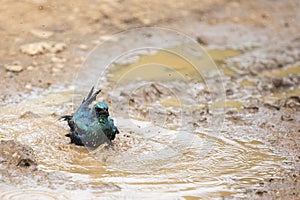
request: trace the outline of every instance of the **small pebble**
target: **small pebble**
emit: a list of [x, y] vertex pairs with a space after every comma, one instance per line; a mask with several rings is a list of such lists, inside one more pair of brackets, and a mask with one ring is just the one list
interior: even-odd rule
[[55, 68], [57, 68], [61, 69], [65, 66], [63, 64], [59, 63], [55, 65]]
[[14, 72], [19, 72], [23, 71], [23, 66], [22, 66], [18, 64], [6, 64], [8, 65], [4, 65], [4, 66], [7, 71]]
[[55, 63], [59, 63], [66, 62], [66, 58], [53, 57], [52, 56], [51, 61]]
[[292, 115], [282, 115], [281, 118], [282, 121], [293, 121], [294, 119], [290, 116]]
[[88, 46], [83, 44], [81, 44], [77, 47], [82, 50], [87, 50], [88, 48]]
[[30, 84], [26, 84], [25, 87], [26, 89], [31, 90], [32, 89], [32, 85]]
[[62, 71], [58, 68], [54, 68], [56, 67], [52, 68], [52, 71], [54, 72], [58, 72]]
[[36, 55], [43, 54], [49, 52], [54, 53], [58, 53], [62, 51], [66, 48], [66, 44], [64, 43], [47, 42], [49, 41], [45, 42], [40, 42], [27, 44], [23, 45], [20, 47], [20, 51], [25, 54], [33, 56]]
[[33, 70], [35, 68], [32, 66], [28, 66], [26, 69], [29, 71]]
[[13, 78], [14, 76], [14, 74], [13, 73], [9, 71], [8, 73], [7, 71], [7, 75], [9, 78]]

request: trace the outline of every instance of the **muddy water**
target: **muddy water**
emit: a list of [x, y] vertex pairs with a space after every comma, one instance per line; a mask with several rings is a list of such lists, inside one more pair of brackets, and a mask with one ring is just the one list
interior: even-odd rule
[[[16, 140], [33, 148], [37, 158], [40, 169], [54, 173], [59, 172], [68, 176], [70, 180], [62, 179], [60, 184], [58, 179], [53, 185], [66, 185], [52, 189], [47, 186], [47, 181], [51, 182], [52, 180], [46, 180], [37, 188], [34, 183], [0, 185], [0, 199], [31, 199], [35, 198], [54, 199], [90, 199], [99, 197], [106, 198], [144, 198], [153, 199], [178, 198], [193, 199], [193, 197], [210, 198], [217, 198], [232, 195], [241, 198], [246, 189], [259, 187], [259, 183], [278, 176], [286, 168], [282, 163], [283, 158], [272, 152], [264, 142], [252, 137], [231, 137], [230, 128], [225, 129], [219, 134], [212, 133], [209, 125], [203, 124], [196, 128], [182, 128], [180, 123], [175, 120], [170, 122], [170, 126], [164, 123], [160, 124], [153, 121], [153, 116], [156, 117], [155, 113], [148, 115], [118, 115], [119, 107], [115, 104], [111, 103], [112, 114], [121, 133], [116, 140], [114, 148], [108, 149], [100, 148], [91, 153], [83, 147], [79, 147], [68, 144], [69, 140], [63, 136], [69, 131], [66, 124], [57, 120], [60, 115], [68, 113], [72, 110], [72, 89], [58, 89], [47, 91], [39, 96], [29, 98], [19, 104], [9, 105], [1, 109], [1, 126], [0, 130], [1, 138]], [[183, 61], [170, 56], [165, 52], [158, 52], [157, 54], [141, 57], [138, 62], [125, 65], [116, 65], [109, 70], [109, 85], [114, 83], [130, 70], [141, 67], [135, 71], [138, 79], [130, 79], [125, 77], [119, 87], [124, 90], [128, 89], [130, 84], [148, 78], [153, 82], [157, 78], [172, 77], [163, 80], [171, 85], [178, 84], [178, 80], [184, 73], [188, 76], [187, 80], [196, 79], [203, 83], [200, 76]], [[156, 101], [150, 101], [141, 106], [152, 108], [168, 109], [175, 113], [178, 111], [184, 113], [183, 109], [200, 109], [198, 103], [191, 101], [192, 97], [176, 95], [170, 94]], [[215, 55], [220, 61], [223, 57], [236, 55], [241, 52], [214, 51]], [[153, 76], [150, 70], [145, 76], [144, 66], [152, 66], [159, 76]], [[228, 101], [227, 107], [237, 109], [241, 107], [240, 102]], [[78, 188], [75, 186], [66, 184], [71, 180], [88, 186]], [[261, 133], [251, 130], [243, 130], [244, 134], [257, 135]], [[163, 66], [155, 64], [159, 60], [164, 60]], [[160, 77], [159, 75], [168, 72], [168, 76]], [[112, 96], [117, 93], [104, 93]], [[137, 114], [140, 110], [135, 110]]]

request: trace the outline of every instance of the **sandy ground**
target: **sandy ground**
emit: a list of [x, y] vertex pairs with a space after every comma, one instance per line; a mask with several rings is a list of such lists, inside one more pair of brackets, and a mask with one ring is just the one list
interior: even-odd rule
[[[148, 26], [156, 26], [174, 29], [189, 35], [208, 48], [227, 48], [244, 50], [244, 54], [227, 60], [227, 64], [237, 62], [243, 64], [243, 71], [233, 76], [232, 81], [244, 76], [250, 76], [257, 81], [256, 90], [267, 96], [278, 90], [282, 92], [288, 92], [298, 88], [300, 83], [299, 71], [294, 72], [291, 76], [284, 77], [270, 76], [259, 76], [273, 70], [280, 70], [287, 71], [288, 67], [292, 65], [299, 66], [300, 56], [299, 14], [300, 4], [297, 0], [284, 1], [258, 0], [253, 1], [197, 0], [187, 0], [179, 2], [168, 0], [163, 2], [158, 0], [143, 2], [137, 0], [125, 1], [83, 1], [75, 0], [71, 3], [58, 1], [37, 0], [15, 1], [1, 0], [0, 37], [2, 38], [0, 53], [0, 86], [1, 92], [0, 101], [3, 106], [21, 101], [24, 97], [34, 91], [38, 92], [46, 89], [53, 85], [67, 86], [72, 84], [77, 71], [83, 62], [85, 57], [97, 44], [110, 35], [130, 28]], [[228, 120], [233, 123], [238, 123], [242, 115], [258, 111], [257, 118], [262, 117], [261, 126], [272, 134], [264, 136], [277, 151], [290, 158], [292, 168], [291, 172], [280, 179], [262, 183], [261, 190], [252, 190], [246, 191], [249, 198], [266, 199], [300, 199], [300, 193], [299, 154], [300, 150], [299, 141], [300, 102], [299, 91], [290, 95], [286, 95], [273, 102], [266, 102], [250, 103], [242, 112], [238, 113], [228, 111]], [[19, 173], [28, 173], [28, 171], [36, 171], [36, 163], [34, 159], [29, 159], [31, 154], [29, 150], [19, 144], [1, 142], [1, 149], [18, 149], [5, 153], [0, 161]], [[30, 153], [14, 157], [6, 156], [23, 150]], [[238, 92], [238, 88], [227, 87], [227, 95]], [[264, 116], [269, 116], [274, 123], [270, 124]], [[26, 170], [20, 170], [20, 166]]]
[[[1, 8], [1, 36], [2, 40], [0, 53], [1, 59], [1, 84], [2, 98], [6, 99], [11, 90], [15, 96], [17, 92], [29, 91], [34, 87], [46, 88], [55, 83], [69, 82], [73, 78], [74, 72], [83, 61], [86, 54], [104, 37], [130, 28], [146, 26], [158, 26], [171, 28], [195, 37], [200, 36], [204, 43], [212, 45], [232, 45], [245, 46], [254, 42], [268, 43], [276, 41], [287, 40], [293, 36], [297, 31], [299, 16], [296, 11], [299, 6], [297, 1], [282, 2], [278, 1], [257, 1], [242, 3], [235, 1], [224, 1], [220, 0], [208, 1], [184, 1], [179, 3], [154, 1], [142, 4], [138, 1], [75, 1], [71, 4], [52, 1], [35, 1], [13, 2], [3, 0]], [[66, 49], [59, 53], [40, 52], [32, 56], [21, 52], [21, 45], [43, 41], [51, 41], [65, 44]], [[10, 73], [4, 68], [6, 64], [11, 65], [16, 64], [22, 66], [22, 73]]]

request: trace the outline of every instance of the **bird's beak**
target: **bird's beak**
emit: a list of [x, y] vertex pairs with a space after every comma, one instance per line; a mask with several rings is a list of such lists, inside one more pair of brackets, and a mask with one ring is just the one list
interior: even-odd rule
[[106, 110], [102, 109], [99, 113], [102, 115], [107, 115], [108, 113]]
[[107, 110], [103, 109], [96, 109], [96, 112], [97, 116], [108, 116], [109, 115]]

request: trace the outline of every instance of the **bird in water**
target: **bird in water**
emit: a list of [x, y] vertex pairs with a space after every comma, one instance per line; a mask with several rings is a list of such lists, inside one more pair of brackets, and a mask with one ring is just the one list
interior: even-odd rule
[[70, 133], [66, 134], [66, 137], [69, 137], [71, 139], [71, 143], [78, 145], [85, 146], [90, 149], [95, 149], [102, 144], [107, 143], [112, 145], [112, 141], [119, 132], [118, 128], [114, 125], [114, 121], [110, 118], [107, 104], [103, 102], [99, 102], [90, 108], [90, 104], [95, 101], [97, 96], [101, 91], [100, 89], [94, 93], [94, 86], [89, 93], [86, 99], [83, 99], [82, 103], [75, 113], [74, 115], [67, 115], [61, 116], [61, 120], [67, 121], [70, 128]]

